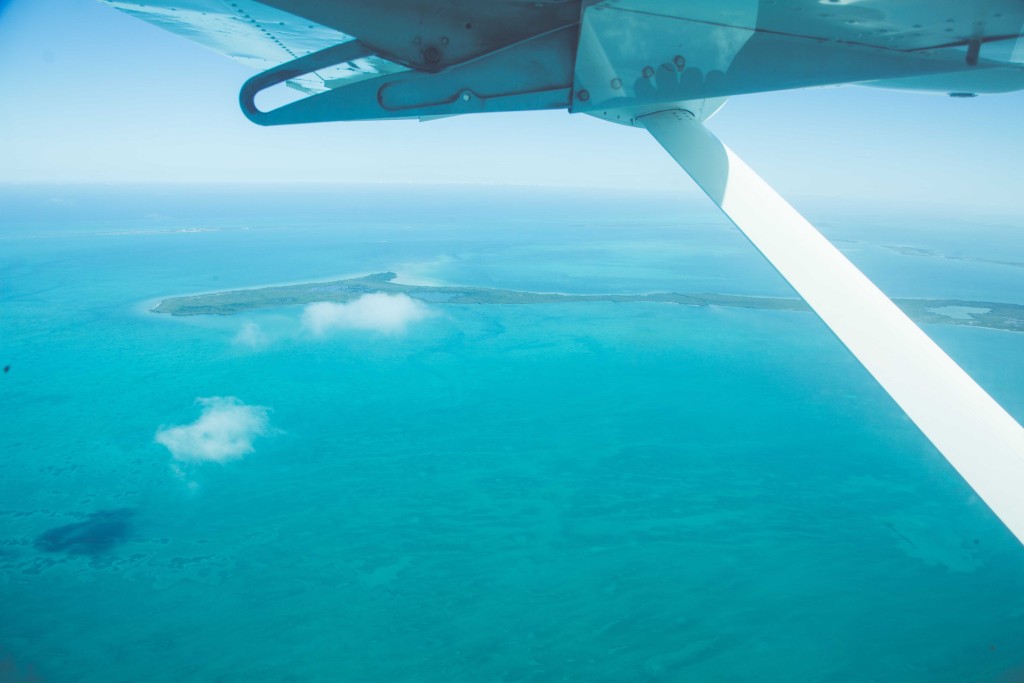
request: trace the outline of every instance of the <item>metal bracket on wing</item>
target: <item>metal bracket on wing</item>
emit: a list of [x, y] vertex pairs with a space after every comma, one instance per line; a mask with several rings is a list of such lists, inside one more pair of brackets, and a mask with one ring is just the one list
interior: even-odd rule
[[1024, 542], [1024, 430], [1004, 409], [817, 230], [689, 112], [672, 110], [646, 115], [638, 119], [821, 318], [1017, 538]]
[[408, 71], [376, 77], [347, 84], [264, 112], [255, 105], [255, 98], [261, 91], [301, 75], [374, 54], [373, 50], [356, 40], [337, 45], [286, 63], [255, 76], [243, 85], [238, 99], [247, 118], [261, 126], [332, 121], [440, 117], [467, 113], [565, 108], [569, 106], [573, 77], [577, 32], [575, 24], [540, 34], [521, 42], [435, 73]]
[[242, 111], [249, 120], [262, 125], [273, 125], [277, 123], [274, 113], [285, 107], [268, 112], [261, 111], [256, 105], [255, 98], [260, 92], [295, 78], [323, 69], [370, 56], [374, 53], [356, 39], [330, 47], [280, 65], [252, 77], [243, 84], [239, 94], [239, 101]]

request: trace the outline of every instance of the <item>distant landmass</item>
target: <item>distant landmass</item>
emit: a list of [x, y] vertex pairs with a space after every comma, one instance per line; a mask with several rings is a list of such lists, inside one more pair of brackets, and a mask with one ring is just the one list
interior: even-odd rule
[[[299, 305], [323, 301], [344, 303], [371, 293], [403, 294], [430, 303], [460, 304], [527, 305], [588, 302], [653, 302], [695, 306], [723, 306], [764, 310], [811, 311], [805, 302], [795, 298], [760, 297], [720, 294], [651, 293], [647, 294], [560, 294], [459, 286], [425, 286], [396, 283], [393, 271], [349, 279], [226, 291], [163, 299], [152, 311], [175, 316], [206, 315], [230, 315], [253, 310]], [[1020, 332], [1024, 330], [1024, 305], [1003, 303], [937, 299], [894, 299], [895, 303], [916, 322], [962, 325]]]

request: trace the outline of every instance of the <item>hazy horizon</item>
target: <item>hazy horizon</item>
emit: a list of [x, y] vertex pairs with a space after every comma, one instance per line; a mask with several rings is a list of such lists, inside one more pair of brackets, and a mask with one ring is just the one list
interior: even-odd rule
[[[471, 183], [659, 189], [698, 196], [697, 188], [645, 132], [561, 111], [460, 116], [423, 123], [408, 121], [360, 122], [265, 128], [248, 123], [237, 107], [237, 88], [254, 72], [235, 62], [96, 2], [73, 0], [14, 0], [0, 17], [0, 81], [13, 96], [0, 100], [0, 182], [424, 182]], [[1024, 137], [1018, 133], [1024, 92], [965, 99], [856, 87], [839, 87], [733, 97], [709, 125], [787, 198], [810, 197], [959, 206], [1010, 213], [1024, 209], [1018, 188], [1024, 183]]]

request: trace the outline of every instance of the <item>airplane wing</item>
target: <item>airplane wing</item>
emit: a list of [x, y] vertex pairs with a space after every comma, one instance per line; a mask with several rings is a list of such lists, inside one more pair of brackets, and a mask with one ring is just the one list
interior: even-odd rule
[[[774, 90], [852, 83], [970, 95], [1024, 89], [1024, 4], [1016, 0], [665, 0], [375, 0], [170, 0], [104, 0], [107, 4], [265, 72], [293, 62], [284, 80], [264, 79], [265, 88], [282, 82], [312, 95], [375, 78], [377, 86], [347, 90], [345, 95], [294, 106], [286, 115], [262, 116], [254, 106], [246, 109], [254, 120], [266, 125], [311, 121], [448, 116], [454, 114], [517, 109], [562, 108], [635, 124], [629, 108]], [[295, 64], [296, 60], [348, 42], [357, 42], [362, 48], [334, 59]], [[458, 70], [457, 79], [444, 76]]]
[[[186, 38], [259, 71], [263, 71], [316, 51], [353, 40], [353, 37], [305, 18], [250, 0], [183, 0], [179, 2], [129, 2], [122, 0], [107, 0], [107, 4], [125, 13]], [[372, 55], [367, 57], [333, 65], [312, 73], [304, 74], [289, 81], [288, 85], [307, 94], [322, 92], [341, 84], [406, 70], [405, 67]]]
[[[239, 99], [244, 114], [257, 124], [270, 125], [365, 119], [421, 118], [483, 112], [561, 108], [647, 129], [807, 302], [1020, 541], [1024, 540], [1024, 429], [836, 249], [703, 125], [727, 97], [757, 92], [843, 84], [878, 85], [967, 96], [1024, 89], [1024, 3], [1019, 0], [491, 0], [194, 0], [134, 3], [106, 0], [112, 5], [263, 70], [242, 86]], [[285, 83], [312, 94], [267, 112], [254, 102], [260, 92]]]

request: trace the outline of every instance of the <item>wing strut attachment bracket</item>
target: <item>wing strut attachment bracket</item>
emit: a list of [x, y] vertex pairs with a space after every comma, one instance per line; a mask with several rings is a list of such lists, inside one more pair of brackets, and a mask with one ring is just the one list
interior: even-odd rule
[[426, 118], [470, 113], [567, 108], [570, 102], [578, 26], [572, 25], [544, 32], [517, 43], [436, 72], [410, 70], [359, 80], [295, 101], [265, 112], [256, 107], [255, 98], [263, 90], [308, 73], [375, 54], [374, 50], [357, 40], [340, 44], [275, 67], [248, 80], [240, 90], [239, 101], [243, 112], [249, 120], [260, 125], [275, 125], [334, 121], [414, 118]]
[[239, 94], [239, 101], [242, 111], [249, 120], [260, 125], [271, 125], [274, 121], [273, 112], [263, 112], [255, 105], [255, 97], [262, 91], [290, 80], [313, 72], [347, 62], [371, 56], [373, 52], [357, 40], [352, 40], [310, 54], [265, 71], [251, 78], [244, 83]]

